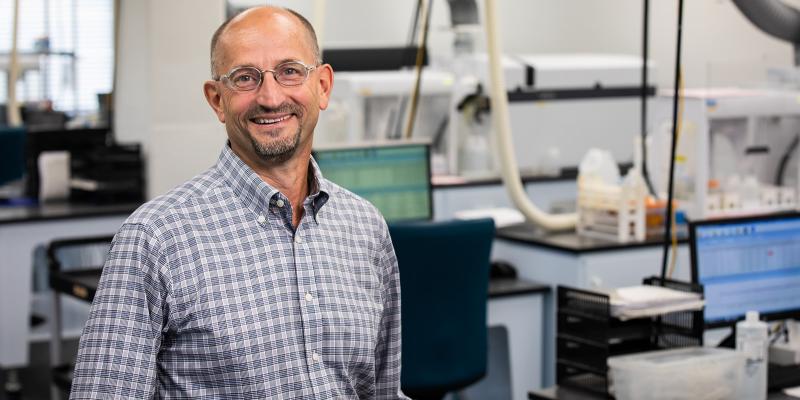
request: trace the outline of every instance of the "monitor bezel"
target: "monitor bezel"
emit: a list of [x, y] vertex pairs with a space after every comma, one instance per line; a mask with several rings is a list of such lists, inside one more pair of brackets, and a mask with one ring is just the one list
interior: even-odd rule
[[[427, 183], [428, 201], [428, 216], [424, 218], [415, 218], [388, 220], [381, 214], [388, 223], [430, 221], [434, 219], [433, 193], [431, 156], [432, 146], [431, 142], [426, 140], [398, 141], [386, 141], [366, 142], [337, 144], [315, 147], [312, 150], [312, 156], [317, 163], [317, 155], [319, 151], [339, 151], [360, 150], [380, 148], [417, 147], [422, 146], [425, 150], [425, 159], [428, 175]], [[324, 171], [320, 168], [323, 177], [325, 177]], [[348, 187], [344, 189], [350, 190]]]
[[[689, 222], [689, 233], [691, 276], [692, 283], [700, 284], [699, 279], [697, 245], [697, 228], [712, 225], [720, 226], [756, 222], [767, 222], [787, 219], [796, 219], [800, 220], [800, 212], [794, 211], [787, 211], [770, 214], [708, 219]], [[760, 311], [760, 318], [763, 320], [779, 320], [791, 318], [800, 318], [800, 306], [797, 310], [762, 313]], [[705, 319], [705, 308], [704, 310], [703, 323], [706, 328], [712, 328], [731, 327], [737, 322], [745, 318], [744, 314], [732, 319], [709, 321]]]

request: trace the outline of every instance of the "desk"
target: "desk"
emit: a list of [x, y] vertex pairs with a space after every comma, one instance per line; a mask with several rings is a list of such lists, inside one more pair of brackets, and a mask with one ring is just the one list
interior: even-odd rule
[[[541, 387], [542, 372], [543, 320], [544, 300], [550, 292], [549, 286], [523, 279], [491, 279], [490, 283], [487, 316], [489, 326], [503, 326], [507, 329], [511, 377], [511, 394], [513, 400], [524, 400], [527, 392], [531, 387]], [[477, 398], [477, 396], [467, 396], [471, 398]], [[468, 389], [465, 394], [470, 394]]]
[[16, 207], [0, 208], [0, 368], [15, 368], [27, 366], [28, 362], [29, 323], [32, 297], [32, 256], [34, 248], [55, 238], [112, 234], [116, 232], [128, 215], [134, 211], [138, 204], [125, 204], [104, 206], [67, 204], [52, 204], [33, 207]]
[[[516, 266], [520, 277], [551, 285], [554, 291], [556, 285], [566, 285], [582, 288], [611, 288], [641, 284], [642, 278], [661, 274], [662, 241], [652, 240], [641, 243], [621, 244], [604, 240], [579, 237], [575, 232], [557, 233], [547, 233], [528, 225], [523, 224], [498, 229], [492, 258], [505, 260]], [[553, 385], [555, 381], [555, 303], [550, 295], [545, 301], [544, 326], [544, 371], [543, 386]], [[683, 239], [679, 247], [677, 268], [673, 279], [690, 280], [688, 247]]]
[[[554, 386], [545, 389], [530, 391], [528, 395], [528, 399], [533, 400], [605, 400], [605, 397], [588, 393], [573, 389]], [[796, 400], [797, 398], [786, 395], [781, 391], [777, 391], [773, 392], [770, 392], [767, 397], [768, 400]]]

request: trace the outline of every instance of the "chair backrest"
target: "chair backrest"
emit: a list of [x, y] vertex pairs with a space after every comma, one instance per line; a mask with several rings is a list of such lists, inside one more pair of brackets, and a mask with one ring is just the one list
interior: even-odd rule
[[495, 231], [492, 219], [461, 221], [400, 223], [390, 225], [390, 232], [398, 260], [401, 284], [402, 338], [402, 386], [404, 391], [413, 397], [436, 397], [448, 391], [461, 389], [485, 376], [487, 361], [487, 334], [486, 315], [491, 246]]
[[87, 237], [57, 240], [50, 242], [47, 250], [47, 254], [50, 271], [64, 271], [89, 268], [96, 269], [103, 267], [113, 236], [99, 236], [97, 237]]

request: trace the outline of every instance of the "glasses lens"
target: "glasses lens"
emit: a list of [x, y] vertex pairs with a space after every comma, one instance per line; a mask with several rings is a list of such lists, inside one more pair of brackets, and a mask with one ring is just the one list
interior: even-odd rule
[[251, 67], [243, 67], [231, 72], [228, 78], [231, 85], [237, 89], [244, 90], [251, 90], [256, 88], [259, 86], [261, 78], [261, 73], [258, 69]]
[[286, 86], [294, 86], [302, 84], [308, 76], [308, 71], [303, 64], [295, 62], [288, 62], [290, 63], [285, 63], [278, 66], [275, 71], [275, 77], [279, 84]]

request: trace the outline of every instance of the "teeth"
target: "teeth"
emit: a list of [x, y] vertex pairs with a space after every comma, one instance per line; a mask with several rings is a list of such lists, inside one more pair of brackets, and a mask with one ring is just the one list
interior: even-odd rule
[[253, 122], [257, 124], [272, 124], [280, 122], [287, 119], [291, 117], [291, 115], [287, 115], [285, 116], [277, 119], [273, 119], [257, 118], [253, 119]]

